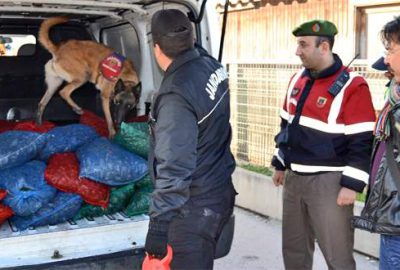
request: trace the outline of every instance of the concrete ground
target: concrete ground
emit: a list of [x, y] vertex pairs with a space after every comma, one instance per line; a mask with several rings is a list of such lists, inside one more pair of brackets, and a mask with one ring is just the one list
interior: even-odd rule
[[[284, 270], [281, 252], [281, 222], [277, 220], [269, 219], [260, 216], [240, 208], [235, 208], [236, 223], [235, 234], [231, 251], [226, 257], [216, 260], [214, 270], [238, 270], [242, 269], [251, 270], [261, 269], [266, 270]], [[364, 270], [378, 270], [378, 260], [361, 254], [355, 253], [355, 257], [357, 265], [357, 269]], [[321, 270], [328, 269], [321, 253], [317, 246], [314, 258], [314, 270]]]

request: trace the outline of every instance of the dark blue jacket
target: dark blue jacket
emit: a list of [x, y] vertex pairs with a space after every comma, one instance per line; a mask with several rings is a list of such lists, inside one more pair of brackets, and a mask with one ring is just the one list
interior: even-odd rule
[[167, 69], [160, 88], [153, 98], [150, 117], [151, 137], [149, 160], [150, 171], [155, 187], [152, 197], [150, 208], [150, 217], [168, 220], [178, 213], [180, 208], [189, 200], [201, 202], [205, 206], [218, 198], [231, 182], [231, 176], [235, 167], [235, 162], [230, 150], [231, 128], [229, 123], [230, 113], [230, 100], [227, 75], [220, 63], [213, 58], [203, 53], [201, 55], [197, 49], [187, 51], [177, 57]]
[[275, 139], [277, 144], [276, 153], [271, 164], [278, 170], [290, 169], [301, 174], [320, 173], [332, 171], [342, 171], [341, 186], [360, 192], [362, 192], [368, 180], [368, 173], [372, 142], [372, 133], [375, 123], [375, 114], [369, 89], [365, 79], [355, 72], [347, 70], [349, 78], [335, 95], [329, 92], [338, 77], [342, 75], [345, 69], [339, 57], [334, 55], [335, 63], [314, 77], [308, 69], [301, 70], [293, 77], [289, 85], [281, 115], [282, 120], [281, 130]]

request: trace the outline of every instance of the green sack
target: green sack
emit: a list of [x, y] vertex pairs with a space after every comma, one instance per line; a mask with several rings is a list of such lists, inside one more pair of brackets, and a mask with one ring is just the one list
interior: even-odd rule
[[80, 208], [79, 212], [75, 215], [74, 220], [78, 220], [87, 217], [91, 218], [92, 217], [96, 217], [101, 216], [105, 214], [113, 214], [120, 211], [124, 210], [130, 201], [134, 193], [135, 189], [135, 183], [123, 186], [112, 188], [111, 191], [109, 203], [106, 209], [102, 207], [90, 205], [91, 204], [85, 204]]
[[149, 209], [150, 201], [150, 196], [154, 189], [151, 179], [149, 175], [147, 175], [135, 183], [135, 192], [132, 197], [131, 200], [125, 210], [125, 214], [130, 217], [133, 216], [143, 214], [147, 214]]
[[131, 200], [125, 210], [125, 214], [130, 217], [133, 216], [143, 214], [147, 214], [149, 209], [151, 192], [143, 191], [136, 191], [133, 195]]
[[135, 189], [136, 191], [140, 191], [149, 192], [149, 193], [153, 192], [154, 188], [153, 184], [149, 175], [147, 173], [147, 175], [135, 183]]
[[149, 150], [149, 138], [148, 123], [126, 123], [122, 122], [120, 129], [114, 138], [114, 142], [123, 147], [129, 151], [147, 159], [148, 154]]
[[146, 133], [147, 135], [149, 132], [149, 126], [147, 122], [133, 122], [129, 123], [123, 123], [126, 124], [138, 130], [140, 130]]

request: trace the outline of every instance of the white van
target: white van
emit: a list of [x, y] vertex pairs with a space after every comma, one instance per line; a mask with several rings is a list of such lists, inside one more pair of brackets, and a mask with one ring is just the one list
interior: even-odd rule
[[[216, 58], [219, 47], [219, 26], [213, 5], [197, 0], [120, 0], [113, 1], [101, 0], [62, 0], [6, 1], [0, 0], [0, 36], [3, 46], [0, 59], [0, 119], [12, 119], [16, 115], [22, 120], [35, 118], [37, 105], [45, 90], [44, 73], [44, 66], [51, 56], [38, 42], [38, 30], [42, 21], [49, 17], [62, 15], [71, 18], [69, 23], [56, 26], [50, 32], [51, 39], [56, 43], [71, 39], [90, 39], [106, 44], [133, 61], [142, 83], [142, 93], [139, 106], [139, 114], [145, 114], [145, 103], [149, 101], [152, 93], [157, 90], [161, 82], [162, 74], [153, 57], [150, 24], [152, 14], [160, 9], [177, 8], [187, 13], [194, 23], [198, 43]], [[98, 218], [67, 222], [53, 226], [30, 228], [24, 231], [18, 231], [9, 220], [0, 226], [0, 269], [131, 269], [138, 268], [143, 257], [143, 249], [148, 223], [148, 216], [142, 215], [130, 218], [122, 213]], [[79, 117], [56, 95], [52, 99], [46, 109], [43, 119], [56, 122], [65, 123], [77, 121]], [[73, 98], [81, 107], [102, 114], [99, 92], [89, 83], [74, 92]]]

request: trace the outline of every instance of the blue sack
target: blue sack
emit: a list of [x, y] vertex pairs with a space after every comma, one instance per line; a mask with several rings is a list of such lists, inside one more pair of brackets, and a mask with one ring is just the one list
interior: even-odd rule
[[44, 178], [44, 173], [46, 166], [46, 164], [40, 161], [32, 161], [21, 166], [3, 170], [0, 171], [0, 188], [7, 190], [7, 195], [2, 202], [7, 206], [11, 207], [15, 215], [24, 216], [32, 215], [54, 198], [56, 193], [56, 189], [48, 184], [47, 183]]
[[148, 173], [147, 161], [135, 154], [128, 151], [104, 138], [99, 138], [79, 148], [76, 153], [77, 156], [80, 161], [80, 177], [85, 177], [108, 185], [115, 186], [125, 185], [139, 180]]
[[77, 213], [80, 208], [83, 201], [79, 195], [71, 193], [67, 193], [59, 191], [54, 199], [49, 203], [34, 214], [30, 216], [26, 217], [14, 216], [11, 220], [16, 227], [20, 230], [24, 230], [32, 226], [37, 227], [35, 226], [53, 225], [64, 222], [69, 219], [70, 219]]
[[48, 135], [35, 132], [25, 131], [8, 131], [0, 134], [0, 170], [9, 168], [21, 165], [33, 159], [45, 145], [48, 139]]
[[52, 137], [46, 145], [39, 154], [39, 159], [47, 161], [50, 156], [56, 153], [73, 152], [79, 147], [88, 142], [93, 140], [99, 136], [96, 132], [94, 128], [81, 124], [72, 124], [70, 125], [56, 127], [49, 131], [47, 134]]

